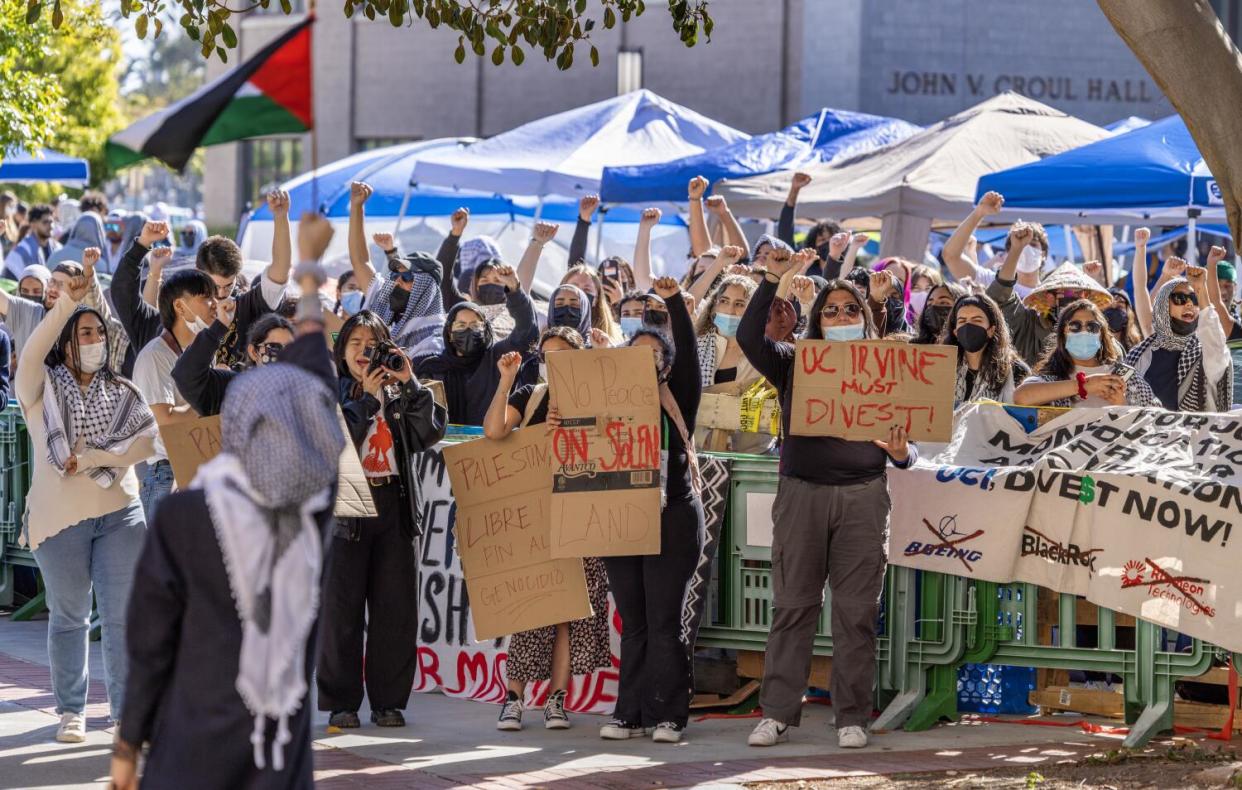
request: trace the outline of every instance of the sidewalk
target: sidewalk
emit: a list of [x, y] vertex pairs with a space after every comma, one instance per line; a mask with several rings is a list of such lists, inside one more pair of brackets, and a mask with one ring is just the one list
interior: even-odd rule
[[[847, 751], [836, 748], [829, 706], [808, 705], [802, 728], [794, 730], [790, 742], [768, 749], [749, 749], [744, 741], [756, 718], [692, 721], [683, 744], [663, 747], [643, 738], [627, 742], [604, 742], [596, 736], [601, 717], [576, 714], [571, 731], [545, 732], [540, 711], [527, 712], [527, 728], [518, 734], [495, 731], [496, 706], [447, 698], [438, 694], [415, 695], [407, 711], [408, 728], [385, 731], [368, 724], [351, 734], [326, 735], [326, 714], [319, 714], [315, 748], [317, 788], [549, 787], [560, 789], [673, 787], [949, 770], [959, 771], [1007, 765], [1046, 766], [1119, 745], [1120, 737], [1086, 735], [1075, 729], [974, 723], [942, 725], [924, 733], [895, 732], [875, 735], [866, 751]], [[0, 788], [30, 787], [53, 788], [97, 787], [108, 773], [110, 741], [98, 643], [92, 643], [87, 743], [72, 745], [53, 742], [56, 720], [46, 664], [46, 622], [15, 623], [0, 617]]]

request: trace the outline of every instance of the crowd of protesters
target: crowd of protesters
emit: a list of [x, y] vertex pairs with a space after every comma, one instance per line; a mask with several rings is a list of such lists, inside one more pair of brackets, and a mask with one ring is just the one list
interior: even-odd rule
[[[864, 747], [873, 706], [877, 618], [887, 560], [890, 509], [886, 469], [914, 464], [919, 451], [900, 426], [875, 442], [789, 434], [795, 341], [802, 338], [838, 341], [877, 339], [957, 348], [956, 405], [981, 400], [1055, 407], [1145, 406], [1185, 412], [1231, 410], [1233, 374], [1226, 341], [1242, 338], [1233, 267], [1212, 247], [1205, 267], [1189, 265], [1170, 246], [1148, 255], [1149, 230], [1140, 230], [1129, 280], [1107, 283], [1099, 262], [1051, 264], [1047, 233], [1038, 224], [1015, 222], [995, 258], [981, 261], [973, 233], [1003, 206], [1003, 196], [989, 192], [946, 242], [938, 261], [866, 257], [867, 236], [823, 218], [798, 235], [797, 198], [810, 177], [796, 174], [774, 233], [750, 243], [726, 203], [699, 177], [687, 185], [690, 248], [681, 280], [654, 273], [650, 245], [661, 211], [643, 210], [632, 258], [585, 259], [597, 197], [581, 200], [566, 273], [542, 302], [531, 295], [544, 250], [560, 229], [538, 221], [522, 258], [508, 262], [488, 236], [469, 236], [469, 212], [455, 211], [437, 252], [402, 251], [393, 235], [365, 229], [369, 185], [350, 185], [349, 268], [330, 283], [319, 260], [332, 234], [326, 219], [303, 216], [295, 249], [285, 192], [268, 196], [275, 229], [270, 262], [252, 283], [237, 244], [192, 222], [175, 234], [167, 221], [110, 212], [99, 196], [30, 207], [0, 193], [0, 249], [15, 292], [0, 291], [0, 395], [16, 397], [29, 427], [35, 458], [24, 533], [42, 573], [50, 614], [48, 646], [61, 742], [84, 740], [88, 635], [93, 600], [102, 623], [105, 685], [118, 732], [112, 778], [131, 787], [145, 747], [147, 780], [193, 770], [226, 776], [225, 784], [310, 785], [310, 683], [332, 728], [357, 729], [365, 696], [374, 725], [401, 728], [417, 668], [419, 488], [412, 459], [444, 438], [448, 424], [477, 426], [492, 440], [529, 425], [562, 424], [547, 384], [547, 355], [623, 345], [649, 349], [660, 392], [664, 469], [660, 551], [653, 555], [584, 560], [591, 616], [511, 636], [498, 730], [521, 730], [528, 683], [550, 681], [542, 718], [550, 730], [571, 726], [564, 706], [571, 678], [609, 665], [608, 597], [614, 600], [622, 623], [618, 702], [600, 737], [680, 742], [693, 696], [693, 636], [683, 629], [683, 606], [703, 545], [704, 521], [696, 448], [780, 455], [780, 482], [773, 510], [773, 615], [753, 746], [774, 746], [798, 724], [826, 582], [830, 588], [835, 662], [830, 684], [840, 747]], [[220, 414], [222, 451], [186, 490], [177, 490], [160, 429]], [[699, 422], [705, 392], [757, 398], [780, 416], [775, 425], [738, 431]], [[333, 515], [339, 457], [351, 443], [375, 509], [366, 515]]]

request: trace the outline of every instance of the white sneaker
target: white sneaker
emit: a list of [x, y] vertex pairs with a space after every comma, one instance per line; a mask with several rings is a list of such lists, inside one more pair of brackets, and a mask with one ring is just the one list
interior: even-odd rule
[[647, 735], [649, 731], [641, 726], [615, 718], [600, 727], [599, 735], [602, 739], [613, 740], [626, 740]]
[[868, 736], [866, 731], [860, 726], [847, 726], [842, 728], [838, 729], [838, 746], [841, 748], [849, 748], [854, 749], [866, 747], [868, 742]]
[[754, 728], [748, 738], [748, 745], [754, 747], [768, 747], [789, 740], [788, 726], [774, 719], [764, 717]]
[[62, 743], [81, 743], [86, 741], [86, 720], [83, 714], [66, 712], [62, 714], [60, 724], [57, 731], [56, 740]]
[[523, 700], [510, 690], [503, 705], [496, 727], [502, 731], [520, 731], [522, 727], [522, 715], [524, 708]]
[[683, 728], [675, 723], [669, 722], [662, 722], [655, 727], [652, 737], [655, 743], [675, 744], [681, 742], [682, 736]]

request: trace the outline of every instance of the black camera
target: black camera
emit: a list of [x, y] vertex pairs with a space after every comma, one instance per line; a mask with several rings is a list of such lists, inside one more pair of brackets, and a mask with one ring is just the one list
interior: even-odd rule
[[381, 368], [393, 371], [400, 371], [404, 369], [405, 359], [394, 344], [388, 343], [382, 343], [374, 347], [366, 349], [363, 356], [370, 361], [367, 372], [369, 373]]

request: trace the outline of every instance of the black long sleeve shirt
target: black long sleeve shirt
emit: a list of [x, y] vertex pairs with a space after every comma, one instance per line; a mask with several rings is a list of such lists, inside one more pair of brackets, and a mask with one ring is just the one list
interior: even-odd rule
[[[689, 435], [693, 437], [702, 391], [702, 384], [695, 333], [692, 320], [683, 299], [680, 294], [667, 300], [671, 332], [675, 348], [674, 361], [667, 383], [680, 410]], [[666, 492], [668, 500], [680, 499], [691, 495], [692, 490], [688, 456], [685, 443], [669, 415], [662, 410], [663, 419], [669, 457]]]
[[460, 246], [460, 237], [450, 233], [443, 240], [437, 252], [436, 257], [441, 266], [442, 273], [441, 282], [441, 288], [443, 307], [446, 312], [459, 303], [472, 300], [470, 296], [460, 291], [456, 283], [456, 269], [457, 257]]
[[[834, 437], [794, 436], [790, 432], [795, 353], [795, 344], [773, 341], [765, 333], [768, 315], [778, 287], [765, 278], [751, 299], [737, 330], [737, 340], [748, 360], [763, 376], [777, 388], [780, 396], [782, 429], [785, 437], [781, 447], [779, 468], [780, 474], [819, 484], [830, 485], [846, 485], [866, 482], [884, 474], [888, 455], [872, 442], [847, 440]], [[897, 466], [906, 467], [917, 458], [917, 448], [911, 442], [907, 461]]]
[[142, 298], [140, 277], [141, 263], [150, 250], [135, 240], [122, 258], [113, 275], [110, 290], [117, 317], [129, 338], [131, 349], [138, 353], [153, 339], [161, 334], [163, 330], [158, 309], [146, 303]]
[[238, 372], [216, 368], [214, 362], [218, 351], [224, 342], [229, 328], [216, 319], [206, 330], [201, 332], [179, 357], [171, 372], [173, 380], [182, 396], [198, 414], [205, 417], [220, 413], [227, 388]]
[[585, 264], [588, 242], [588, 236], [591, 222], [582, 220], [580, 216], [576, 223], [575, 230], [569, 247], [568, 264], [571, 267], [580, 263]]

